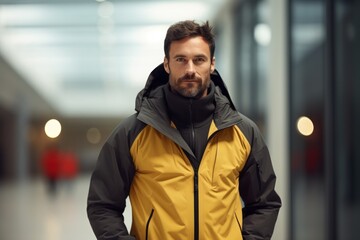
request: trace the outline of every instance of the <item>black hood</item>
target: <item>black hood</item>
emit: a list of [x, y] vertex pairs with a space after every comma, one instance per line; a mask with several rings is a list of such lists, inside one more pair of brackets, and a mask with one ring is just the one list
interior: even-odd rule
[[[169, 79], [169, 75], [165, 70], [162, 62], [161, 64], [156, 67], [150, 74], [148, 78], [144, 88], [139, 92], [136, 98], [135, 109], [138, 113], [140, 111], [141, 105], [143, 101], [143, 99], [148, 97], [152, 91], [160, 86], [165, 85], [168, 83]], [[229, 101], [229, 102], [231, 106], [235, 111], [235, 106], [232, 101], [230, 97], [229, 93], [225, 84], [217, 70], [213, 70], [215, 71], [211, 74], [211, 79], [215, 85], [215, 86], [219, 87], [223, 95], [225, 95]]]

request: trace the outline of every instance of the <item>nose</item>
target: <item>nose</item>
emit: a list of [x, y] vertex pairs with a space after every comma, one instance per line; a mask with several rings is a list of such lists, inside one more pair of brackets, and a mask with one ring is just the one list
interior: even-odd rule
[[195, 66], [193, 62], [193, 60], [192, 62], [191, 60], [187, 62], [186, 67], [186, 72], [187, 74], [191, 74], [195, 73]]

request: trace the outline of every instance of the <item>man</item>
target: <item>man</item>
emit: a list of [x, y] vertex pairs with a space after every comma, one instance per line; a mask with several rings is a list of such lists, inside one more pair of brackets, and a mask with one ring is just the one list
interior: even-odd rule
[[[215, 44], [211, 28], [208, 23], [201, 25], [192, 21], [185, 21], [174, 24], [168, 29], [164, 45], [165, 54], [164, 63], [153, 70], [148, 79], [144, 89], [138, 94], [136, 101], [136, 113], [120, 123], [104, 145], [100, 153], [97, 165], [92, 176], [88, 199], [88, 216], [93, 229], [98, 239], [110, 239], [201, 240], [270, 239], [281, 203], [280, 199], [274, 190], [275, 176], [267, 148], [255, 124], [236, 111], [223, 81], [215, 69], [215, 60], [214, 56]], [[123, 213], [127, 196], [130, 196], [133, 217], [131, 230], [129, 234], [124, 223]]]

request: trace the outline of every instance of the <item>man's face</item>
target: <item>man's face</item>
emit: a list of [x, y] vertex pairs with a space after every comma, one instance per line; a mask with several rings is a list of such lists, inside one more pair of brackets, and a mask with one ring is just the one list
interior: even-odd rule
[[174, 92], [185, 97], [194, 98], [200, 98], [206, 96], [210, 81], [210, 74], [214, 71], [215, 65], [215, 58], [210, 58], [210, 49], [208, 43], [201, 37], [190, 37], [192, 38], [187, 38], [177, 41], [171, 42], [169, 53], [169, 59], [164, 58], [164, 67], [169, 76], [169, 81], [171, 89]]

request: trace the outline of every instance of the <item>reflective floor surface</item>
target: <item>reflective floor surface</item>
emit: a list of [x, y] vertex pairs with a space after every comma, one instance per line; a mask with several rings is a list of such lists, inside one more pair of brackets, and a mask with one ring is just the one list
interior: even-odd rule
[[[90, 175], [84, 175], [78, 177], [74, 182], [62, 182], [58, 184], [55, 194], [49, 193], [46, 183], [41, 179], [32, 180], [21, 183], [0, 183], [0, 240], [80, 240], [84, 239], [89, 240], [96, 240], [89, 223], [86, 214], [86, 201], [88, 190]], [[126, 223], [129, 227], [131, 213], [127, 210], [125, 214]]]

